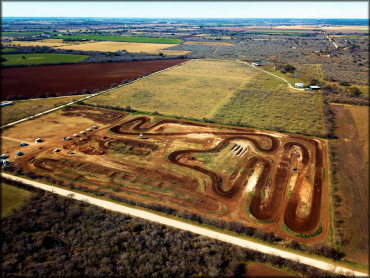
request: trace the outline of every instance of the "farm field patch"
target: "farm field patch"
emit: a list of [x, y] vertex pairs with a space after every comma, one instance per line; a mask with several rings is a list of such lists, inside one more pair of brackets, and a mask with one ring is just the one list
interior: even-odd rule
[[45, 53], [34, 53], [30, 54], [3, 54], [2, 57], [7, 60], [1, 62], [1, 65], [5, 66], [22, 65], [34, 65], [47, 64], [70, 63], [77, 63], [89, 57], [88, 55], [61, 54]]
[[[128, 52], [143, 52], [153, 54], [159, 54], [160, 52], [165, 53], [162, 51], [174, 45], [172, 44], [148, 43], [123, 42], [108, 41], [104, 41], [100, 42], [92, 42], [72, 45], [66, 44], [62, 46], [58, 46], [55, 48], [66, 49], [78, 50], [85, 51], [92, 51], [113, 52], [125, 50]], [[171, 50], [166, 50], [169, 56], [171, 54]], [[183, 51], [180, 55], [188, 53]], [[176, 55], [176, 51], [171, 55]]]
[[[84, 106], [69, 106], [64, 109], [18, 125], [3, 132], [2, 137], [9, 141], [30, 143], [25, 147], [7, 145], [12, 164], [15, 168], [22, 168], [24, 172], [32, 172], [65, 187], [90, 192], [100, 196], [119, 197], [150, 204], [161, 204], [178, 210], [182, 209], [228, 221], [239, 221], [246, 225], [274, 233], [281, 237], [307, 243], [321, 241], [327, 233], [328, 212], [327, 201], [327, 176], [322, 173], [327, 171], [326, 158], [326, 142], [322, 140], [247, 129], [146, 116]], [[22, 148], [23, 156], [14, 159], [14, 154]], [[33, 142], [38, 136], [45, 140], [41, 143]], [[73, 140], [61, 140], [67, 135]], [[99, 128], [87, 130], [94, 125]], [[284, 226], [288, 227], [292, 232], [288, 232]], [[57, 147], [60, 151], [54, 152]]]
[[5, 47], [7, 48], [1, 48], [1, 53], [6, 53], [11, 52], [17, 49], [15, 48], [11, 48]]
[[74, 44], [74, 45], [83, 44], [83, 42], [64, 43], [62, 39], [44, 39], [46, 40], [28, 41], [17, 41], [15, 40], [10, 43], [8, 43], [9, 45], [22, 46], [39, 46], [56, 47], [65, 45], [68, 46]]
[[107, 63], [95, 63], [68, 65], [40, 66], [17, 68], [5, 68], [1, 69], [2, 81], [1, 79], [2, 99], [7, 99], [8, 96], [15, 95], [22, 95], [28, 97], [35, 97], [39, 94], [47, 94], [45, 93], [66, 95], [72, 92], [80, 92], [85, 90], [92, 91], [96, 89], [100, 90], [109, 88], [111, 84], [119, 84], [124, 80], [130, 80], [146, 74], [149, 74], [184, 62], [187, 60], [176, 59], [171, 60], [160, 60], [138, 61]]
[[249, 127], [295, 133], [325, 137], [326, 133], [322, 102], [322, 97], [320, 93], [292, 92], [286, 88], [286, 84], [280, 80], [261, 72], [254, 76], [253, 80], [238, 90], [216, 113], [211, 119], [220, 123], [238, 125]]
[[53, 98], [54, 97], [46, 98], [35, 99], [29, 100], [13, 101], [13, 105], [1, 107], [1, 125], [3, 125], [34, 115], [48, 110], [53, 108], [82, 98], [79, 94], [78, 96], [69, 96]]
[[368, 264], [368, 211], [369, 207], [368, 203], [369, 185], [369, 160], [368, 141], [369, 131], [368, 122], [369, 108], [365, 106], [337, 105], [331, 105], [331, 109], [335, 112], [335, 123], [336, 126], [335, 133], [338, 137], [337, 141], [332, 143], [336, 153], [334, 165], [335, 177], [337, 177], [338, 189], [337, 195], [339, 195], [340, 199], [339, 207], [336, 208], [337, 214], [336, 218], [339, 218], [344, 222], [339, 224], [342, 241], [342, 247], [348, 259], [357, 262]]
[[29, 198], [31, 194], [29, 191], [18, 188], [7, 184], [3, 182], [1, 182], [1, 218], [3, 218], [7, 216], [14, 210], [20, 207], [24, 201], [28, 199]]
[[86, 103], [97, 105], [106, 105], [125, 108], [128, 105], [135, 109], [142, 111], [152, 112], [156, 111], [163, 114], [181, 116], [201, 119], [204, 117], [211, 117], [219, 107], [231, 97], [236, 89], [243, 84], [249, 82], [252, 77], [256, 74], [256, 70], [238, 61], [193, 60], [192, 61], [178, 67], [162, 72], [130, 85], [110, 91], [110, 92], [87, 101]]
[[174, 44], [178, 44], [182, 42], [182, 39], [166, 38], [145, 37], [135, 36], [118, 36], [96, 35], [61, 35], [63, 36], [58, 36], [58, 38], [66, 40], [66, 39], [79, 41], [84, 40], [105, 41], [115, 41], [126, 42], [147, 43], [155, 43]]
[[182, 44], [189, 45], [208, 45], [225, 46], [234, 46], [234, 44], [226, 42], [220, 41], [221, 42], [216, 42], [200, 41], [187, 41]]

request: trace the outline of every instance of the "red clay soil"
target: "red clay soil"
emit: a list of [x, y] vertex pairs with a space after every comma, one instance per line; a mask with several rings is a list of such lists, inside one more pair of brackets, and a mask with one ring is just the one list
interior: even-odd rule
[[[54, 174], [63, 169], [76, 169], [70, 178], [86, 182], [91, 190], [105, 191], [114, 190], [114, 195], [123, 197], [128, 193], [132, 199], [144, 200], [142, 194], [169, 204], [175, 209], [186, 209], [203, 214], [217, 213], [222, 219], [234, 221], [237, 214], [241, 213], [238, 218], [253, 226], [256, 222], [240, 216], [247, 216], [248, 205], [251, 214], [269, 231], [276, 231], [284, 237], [292, 237], [298, 241], [318, 241], [327, 232], [327, 191], [322, 173], [326, 156], [326, 147], [316, 140], [299, 136], [274, 136], [267, 132], [261, 133], [246, 129], [222, 127], [215, 125], [170, 119], [151, 118], [143, 116], [124, 121], [116, 122], [128, 114], [84, 106], [75, 106], [64, 109], [62, 116], [73, 116], [86, 117], [102, 122], [105, 117], [113, 121], [109, 133], [100, 128], [97, 132], [64, 143], [64, 149], [85, 154], [99, 154], [118, 147], [124, 152], [145, 157], [150, 152], [159, 152], [167, 157], [166, 161], [190, 169], [178, 172], [162, 167], [152, 167], [145, 164], [137, 164], [126, 161], [114, 160], [115, 165], [122, 166], [123, 172], [110, 164], [102, 165], [95, 160], [81, 161], [68, 158], [57, 160], [46, 157], [34, 160], [33, 165], [44, 174]], [[240, 161], [230, 177], [223, 177], [221, 173], [207, 169], [207, 165], [194, 163], [191, 158], [197, 153], [217, 153], [227, 148], [234, 151], [231, 143], [243, 141], [253, 146], [256, 156], [239, 157]], [[215, 146], [195, 149], [177, 149], [168, 154], [162, 151], [161, 138], [168, 138], [197, 133], [215, 135], [221, 139]], [[307, 186], [304, 180], [306, 173], [310, 173], [309, 169], [314, 169], [312, 200], [311, 209], [303, 220], [296, 212], [301, 200], [300, 194], [302, 186]], [[128, 180], [163, 189], [167, 188], [179, 192], [176, 196], [163, 194], [154, 190], [142, 192], [140, 188], [120, 185], [122, 180]], [[244, 188], [251, 172], [258, 165], [264, 166], [252, 194], [249, 197]], [[322, 233], [310, 239], [300, 239], [283, 231], [279, 232], [281, 223], [285, 223], [294, 232], [302, 234], [312, 234], [322, 222]], [[297, 164], [297, 148], [302, 156], [296, 181], [291, 196], [287, 197], [288, 182]], [[110, 178], [109, 189], [105, 189], [107, 183], [93, 177], [84, 177], [80, 172], [89, 172]], [[177, 132], [164, 132], [160, 125], [174, 124], [185, 127]], [[198, 191], [200, 181], [194, 176], [186, 173], [196, 170], [204, 183], [204, 191]], [[140, 132], [155, 140], [149, 141], [136, 139]], [[269, 189], [266, 199], [262, 197], [265, 187]], [[240, 212], [241, 201], [246, 204]], [[83, 182], [78, 186], [85, 186]]]
[[31, 98], [37, 97], [38, 94], [45, 94], [47, 93], [61, 95], [67, 95], [72, 92], [80, 92], [85, 89], [91, 91], [98, 89], [105, 89], [109, 88], [111, 84], [118, 84], [125, 80], [130, 80], [146, 74], [148, 74], [188, 61], [183, 59], [172, 59], [170, 60], [130, 61], [128, 62], [96, 63], [65, 65], [37, 66], [6, 68], [1, 69], [1, 92], [1, 99], [4, 100], [13, 95], [17, 96], [22, 95]]

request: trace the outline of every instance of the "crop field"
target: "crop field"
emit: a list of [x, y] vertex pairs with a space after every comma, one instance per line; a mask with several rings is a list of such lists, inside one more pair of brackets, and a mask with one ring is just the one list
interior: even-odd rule
[[[60, 111], [20, 124], [2, 133], [2, 139], [6, 139], [4, 148], [8, 151], [12, 165], [27, 173], [31, 172], [64, 187], [90, 192], [99, 196], [119, 197], [150, 204], [164, 205], [177, 210], [185, 209], [196, 213], [228, 221], [239, 221], [246, 225], [272, 232], [283, 238], [293, 239], [300, 242], [311, 243], [322, 240], [327, 233], [328, 213], [328, 198], [326, 154], [326, 142], [322, 140], [255, 130], [207, 124], [126, 113], [84, 106], [69, 106]], [[19, 158], [14, 158], [16, 152], [20, 150], [25, 154]], [[34, 143], [34, 139], [39, 137], [43, 138], [43, 143]], [[18, 142], [30, 143], [25, 147], [19, 147]], [[68, 135], [72, 140], [61, 140]], [[61, 151], [55, 152], [55, 147]], [[94, 124], [97, 128], [91, 129]]]
[[[84, 51], [92, 51], [113, 52], [125, 50], [128, 52], [136, 53], [137, 52], [143, 52], [153, 54], [159, 54], [160, 52], [165, 53], [162, 51], [174, 45], [172, 44], [150, 43], [121, 42], [109, 41], [103, 41], [101, 42], [92, 42], [80, 44], [75, 44], [73, 45], [69, 44], [65, 44], [61, 46], [56, 46], [56, 48], [65, 49], [79, 50]], [[173, 53], [172, 55], [182, 55], [186, 54], [191, 51], [184, 51], [180, 52], [181, 54], [177, 51], [166, 50], [168, 55], [171, 55], [171, 52]]]
[[22, 65], [34, 65], [47, 64], [70, 63], [77, 63], [89, 57], [88, 55], [61, 54], [45, 53], [34, 53], [30, 54], [4, 54], [1, 56], [7, 60], [0, 63], [5, 66]]
[[40, 94], [46, 95], [46, 93], [53, 94], [66, 95], [72, 92], [79, 92], [105, 89], [109, 88], [112, 84], [119, 84], [124, 80], [129, 80], [136, 78], [145, 74], [149, 74], [187, 61], [180, 59], [175, 59], [171, 60], [161, 60], [139, 61], [108, 63], [94, 63], [70, 65], [37, 66], [33, 67], [13, 68], [5, 68], [1, 70], [2, 75], [1, 86], [2, 92], [1, 97], [6, 100], [8, 96], [21, 95], [28, 97], [36, 97]]
[[227, 101], [233, 95], [234, 91], [248, 81], [256, 74], [256, 70], [238, 61], [191, 60], [192, 61], [178, 67], [162, 72], [130, 85], [113, 90], [106, 94], [87, 101], [87, 103], [93, 104], [114, 106], [124, 108], [128, 105], [137, 110], [151, 112], [156, 111], [163, 114], [181, 116], [201, 119], [204, 117], [211, 117], [220, 106]]
[[1, 107], [1, 125], [3, 125], [34, 115], [48, 110], [53, 108], [79, 99], [84, 96], [69, 96], [61, 97], [53, 98], [55, 97], [35, 99], [29, 100], [13, 101], [13, 105]]
[[74, 44], [74, 45], [83, 44], [83, 42], [64, 43], [62, 39], [44, 39], [46, 40], [28, 41], [17, 41], [15, 40], [7, 44], [18, 46], [26, 46], [24, 47], [31, 46], [39, 46], [56, 47], [65, 45], [68, 46]]
[[181, 39], [165, 38], [144, 37], [136, 36], [117, 36], [95, 35], [64, 35], [62, 36], [58, 36], [58, 38], [62, 39], [83, 40], [105, 41], [115, 41], [126, 42], [147, 43], [154, 43], [175, 44], [179, 44], [183, 41]]
[[7, 48], [1, 48], [1, 53], [6, 53], [11, 52], [17, 49], [15, 48], [9, 48], [5, 47]]
[[333, 142], [336, 154], [333, 158], [335, 175], [338, 184], [338, 188], [336, 200], [337, 204], [335, 215], [339, 225], [339, 234], [342, 241], [341, 246], [346, 254], [347, 259], [365, 264], [368, 264], [368, 238], [369, 232], [368, 221], [369, 203], [368, 205], [369, 187], [369, 129], [368, 123], [369, 111], [369, 106], [331, 105], [332, 110], [335, 112], [336, 122], [336, 127], [335, 134], [339, 137], [338, 141]]

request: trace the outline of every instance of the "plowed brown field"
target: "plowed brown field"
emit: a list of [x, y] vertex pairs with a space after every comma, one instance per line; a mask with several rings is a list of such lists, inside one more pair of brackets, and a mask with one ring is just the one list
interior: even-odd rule
[[99, 63], [64, 65], [40, 66], [8, 68], [1, 69], [1, 92], [2, 101], [11, 95], [22, 95], [30, 98], [35, 97], [39, 94], [50, 93], [65, 95], [71, 92], [79, 92], [83, 90], [105, 89], [114, 83], [120, 84], [124, 80], [130, 80], [137, 77], [155, 72], [187, 61], [182, 59], [173, 59], [171, 60], [131, 61], [129, 62]]
[[[60, 112], [20, 124], [14, 128], [4, 131], [3, 139], [32, 142], [32, 138], [42, 137], [46, 140], [42, 144], [33, 143], [23, 148], [25, 155], [13, 161], [14, 165], [46, 177], [53, 177], [68, 187], [87, 189], [100, 195], [107, 194], [147, 203], [165, 205], [178, 210], [185, 209], [199, 214], [212, 216], [228, 221], [239, 221], [246, 225], [260, 228], [274, 233], [283, 238], [290, 238], [304, 242], [314, 242], [322, 239], [327, 232], [328, 214], [327, 175], [322, 174], [326, 171], [326, 142], [316, 139], [248, 129], [144, 116], [140, 116], [83, 106], [70, 106]], [[94, 123], [100, 127], [81, 134], [80, 131], [90, 127]], [[11, 157], [19, 148], [9, 144]], [[311, 236], [320, 226], [323, 231], [317, 235]], [[283, 224], [290, 228], [295, 234], [287, 232]], [[74, 139], [61, 141], [64, 136], [69, 136]], [[297, 234], [304, 235], [309, 238], [299, 238]], [[52, 152], [56, 148], [60, 148], [61, 152]]]

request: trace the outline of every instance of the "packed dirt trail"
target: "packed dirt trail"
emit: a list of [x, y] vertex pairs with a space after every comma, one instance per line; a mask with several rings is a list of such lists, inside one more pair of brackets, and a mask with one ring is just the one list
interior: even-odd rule
[[110, 210], [131, 215], [132, 216], [140, 218], [187, 231], [204, 236], [236, 245], [241, 247], [246, 248], [260, 252], [281, 257], [314, 267], [327, 271], [343, 275], [363, 277], [367, 276], [369, 274], [352, 270], [333, 263], [327, 262], [282, 250], [251, 241], [201, 227], [162, 216], [146, 211], [134, 208], [99, 199], [67, 190], [18, 177], [3, 173], [1, 173], [2, 177], [12, 180], [21, 182], [28, 185], [63, 196], [86, 202]]

